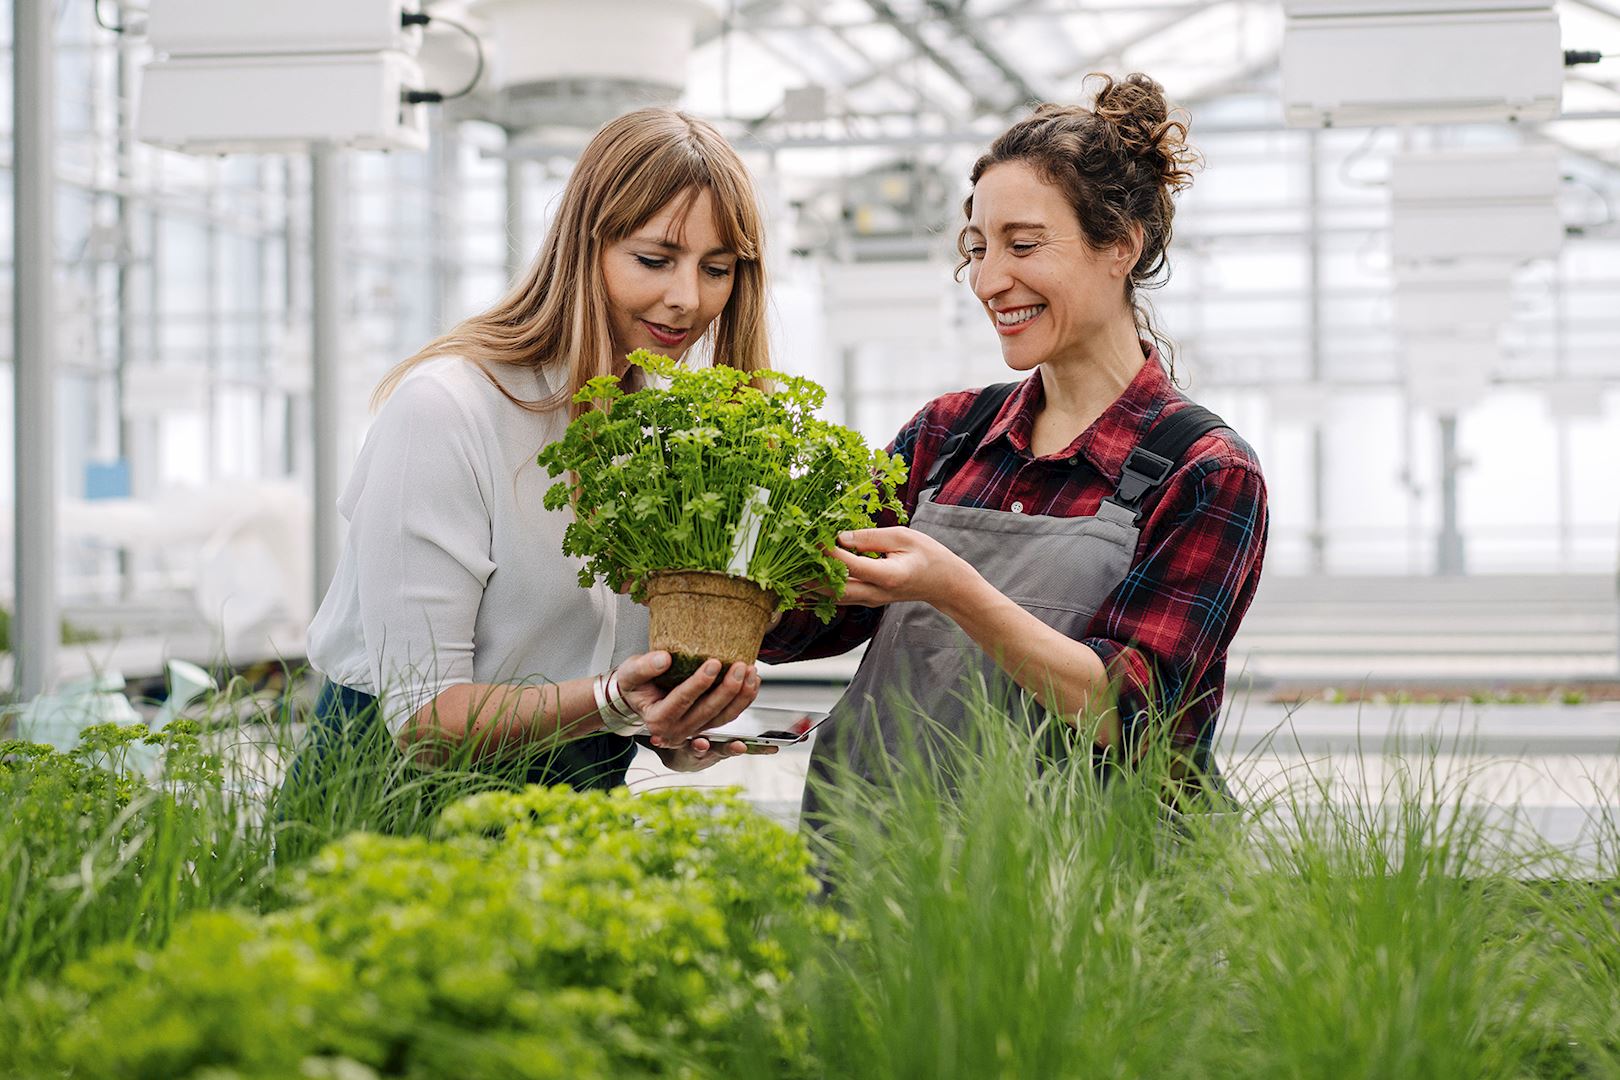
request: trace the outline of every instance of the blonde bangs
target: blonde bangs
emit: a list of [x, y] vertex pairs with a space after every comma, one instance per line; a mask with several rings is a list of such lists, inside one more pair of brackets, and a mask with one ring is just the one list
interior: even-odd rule
[[[548, 411], [565, 405], [594, 376], [619, 373], [624, 357], [615, 357], [600, 262], [602, 249], [633, 233], [672, 202], [677, 202], [676, 229], [702, 191], [711, 193], [721, 240], [737, 258], [732, 296], [707, 333], [715, 361], [749, 371], [769, 367], [763, 252], [763, 221], [750, 176], [734, 150], [713, 126], [672, 109], [650, 108], [626, 114], [606, 124], [585, 149], [569, 179], [539, 255], [506, 295], [490, 309], [467, 319], [388, 372], [372, 399], [377, 408], [412, 368], [433, 356], [460, 355], [480, 366], [506, 397], [527, 410]], [[522, 401], [506, 391], [485, 365], [507, 365], [565, 369], [568, 376], [552, 395], [540, 401]], [[570, 411], [576, 415], [589, 407], [575, 405]]]

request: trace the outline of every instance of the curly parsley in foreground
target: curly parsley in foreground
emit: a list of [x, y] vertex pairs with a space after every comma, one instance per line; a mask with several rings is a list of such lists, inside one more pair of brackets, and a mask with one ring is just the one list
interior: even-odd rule
[[[542, 450], [537, 461], [559, 480], [546, 492], [545, 507], [556, 510], [572, 502], [576, 517], [565, 533], [563, 553], [587, 559], [579, 579], [585, 587], [600, 577], [616, 590], [629, 583], [639, 601], [650, 573], [675, 570], [725, 571], [732, 554], [734, 532], [756, 487], [771, 492], [758, 542], [744, 576], [776, 596], [781, 610], [807, 601], [824, 621], [832, 617], [848, 571], [827, 552], [839, 532], [872, 527], [873, 516], [886, 509], [905, 517], [895, 492], [907, 475], [903, 458], [868, 448], [858, 433], [815, 417], [826, 391], [809, 379], [771, 372], [746, 373], [723, 365], [690, 370], [667, 358], [640, 349], [628, 358], [633, 365], [670, 383], [625, 394], [616, 375], [592, 379], [573, 400], [603, 405], [571, 422], [564, 437]], [[824, 581], [836, 594], [808, 599], [806, 589]], [[750, 384], [751, 377], [773, 384], [768, 393]]]

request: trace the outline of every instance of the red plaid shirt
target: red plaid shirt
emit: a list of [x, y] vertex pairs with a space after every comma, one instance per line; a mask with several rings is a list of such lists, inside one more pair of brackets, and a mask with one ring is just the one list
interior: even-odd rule
[[[1096, 612], [1082, 641], [1097, 654], [1119, 687], [1119, 712], [1128, 742], [1136, 745], [1151, 701], [1174, 721], [1172, 738], [1177, 747], [1208, 749], [1223, 696], [1228, 646], [1250, 603], [1260, 576], [1268, 525], [1265, 483], [1254, 450], [1228, 428], [1210, 431], [1191, 446], [1173, 472], [1142, 504], [1139, 539], [1131, 571]], [[934, 494], [937, 503], [1061, 517], [1094, 515], [1119, 483], [1123, 461], [1157, 419], [1192, 403], [1170, 383], [1153, 349], [1145, 365], [1117, 400], [1090, 427], [1059, 452], [1036, 458], [1030, 451], [1031, 432], [1045, 393], [1038, 372], [1015, 389], [969, 460]], [[825, 626], [810, 612], [789, 612], [766, 639], [759, 659], [773, 663], [841, 654], [872, 637], [885, 609], [848, 607]], [[900, 432], [887, 449], [907, 459], [911, 474], [901, 496], [908, 513], [915, 510], [920, 488], [946, 437], [971, 406], [977, 391], [961, 391], [931, 400]], [[878, 526], [896, 524], [891, 515]]]

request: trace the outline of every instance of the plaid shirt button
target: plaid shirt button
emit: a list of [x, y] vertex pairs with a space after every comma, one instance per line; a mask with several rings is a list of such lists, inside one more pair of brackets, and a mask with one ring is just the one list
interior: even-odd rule
[[1025, 507], [1021, 501], [1014, 501], [1010, 508], [1013, 513], [1021, 513]]

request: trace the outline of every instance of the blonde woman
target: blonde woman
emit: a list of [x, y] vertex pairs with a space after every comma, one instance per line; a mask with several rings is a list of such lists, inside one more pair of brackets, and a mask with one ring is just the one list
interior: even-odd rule
[[646, 611], [602, 586], [579, 586], [580, 561], [560, 554], [570, 512], [544, 510], [541, 496], [551, 481], [534, 458], [583, 408], [570, 399], [593, 376], [625, 373], [627, 353], [643, 347], [678, 358], [703, 339], [732, 366], [754, 371], [768, 366], [761, 220], [751, 179], [734, 151], [711, 125], [670, 109], [643, 109], [611, 121], [589, 143], [569, 180], [539, 256], [518, 284], [492, 308], [470, 318], [396, 367], [376, 390], [378, 412], [339, 508], [350, 523], [344, 553], [309, 634], [309, 662], [328, 679], [317, 708], [317, 736], [327, 736], [357, 715], [379, 715], [401, 748], [461, 747], [479, 762], [524, 761], [527, 781], [603, 789], [621, 783], [639, 734], [674, 768], [692, 770], [746, 749], [738, 742], [714, 748], [698, 733], [733, 719], [756, 695], [760, 679], [750, 665], [711, 663], [667, 694], [651, 681], [671, 663], [668, 653], [648, 653]]

